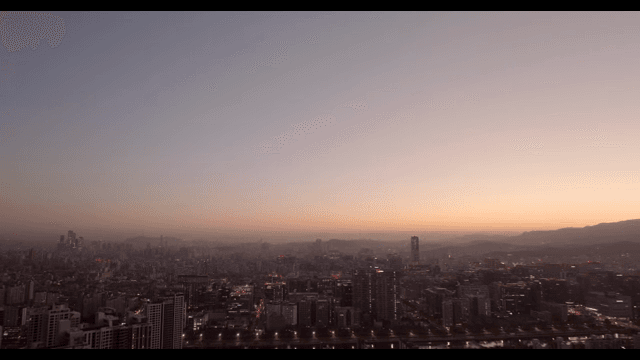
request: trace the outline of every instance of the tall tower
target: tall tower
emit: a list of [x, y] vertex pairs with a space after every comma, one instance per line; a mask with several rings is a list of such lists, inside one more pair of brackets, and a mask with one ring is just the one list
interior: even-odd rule
[[420, 256], [419, 255], [419, 239], [417, 236], [413, 236], [412, 238], [411, 236], [411, 263], [414, 265], [419, 265]]
[[368, 314], [375, 317], [376, 305], [376, 279], [377, 281], [376, 273], [376, 269], [359, 269], [354, 271], [353, 278], [353, 305], [360, 317], [365, 314]]
[[71, 230], [68, 231], [67, 243], [69, 246], [73, 246], [75, 244], [76, 234]]
[[392, 270], [372, 269], [359, 269], [354, 271], [353, 284], [353, 306], [360, 315], [369, 314], [376, 320], [380, 321], [385, 320], [397, 320], [401, 315], [398, 307], [399, 285], [398, 272]]
[[401, 315], [399, 311], [398, 303], [399, 301], [399, 285], [398, 272], [391, 270], [377, 270], [376, 297], [376, 312], [377, 320], [388, 320], [393, 321], [398, 320]]
[[146, 304], [145, 313], [151, 326], [151, 332], [150, 349], [160, 349], [162, 344], [162, 313], [163, 303], [154, 303], [152, 304]]
[[186, 321], [184, 296], [181, 294], [176, 294], [157, 303], [147, 304], [145, 312], [151, 324], [151, 341], [150, 348], [155, 349], [182, 349], [182, 331], [185, 325]]
[[179, 295], [174, 295], [164, 301], [162, 339], [163, 343], [161, 348], [165, 349], [182, 349], [182, 333], [186, 323], [186, 309], [183, 294], [177, 294]]

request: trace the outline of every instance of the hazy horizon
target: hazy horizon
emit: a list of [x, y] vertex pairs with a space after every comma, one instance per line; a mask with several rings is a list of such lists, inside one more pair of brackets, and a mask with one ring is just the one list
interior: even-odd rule
[[[521, 233], [527, 231], [582, 227], [637, 218], [640, 207], [640, 152], [638, 116], [640, 39], [640, 14], [623, 12], [282, 12], [53, 12], [45, 18], [55, 22], [58, 33], [37, 35], [34, 19], [46, 16], [2, 11], [0, 25], [2, 33], [0, 99], [0, 232], [51, 233], [53, 239], [71, 229], [81, 236], [171, 236], [194, 239], [235, 234], [253, 238], [360, 238], [367, 233], [389, 238], [425, 234]], [[24, 32], [21, 26], [33, 26], [34, 32]]]
[[[381, 232], [360, 232], [356, 231], [339, 233], [323, 232], [306, 232], [284, 231], [280, 232], [246, 231], [239, 230], [226, 232], [220, 231], [183, 232], [174, 230], [162, 231], [156, 229], [151, 231], [140, 230], [86, 229], [72, 229], [78, 236], [82, 236], [89, 241], [101, 240], [118, 242], [141, 237], [159, 239], [162, 235], [166, 238], [175, 238], [186, 241], [211, 241], [224, 242], [229, 241], [281, 243], [286, 242], [314, 242], [317, 238], [326, 241], [334, 239], [341, 240], [364, 240], [402, 242], [408, 242], [412, 236], [418, 236], [423, 244], [453, 241], [457, 239], [466, 241], [483, 240], [485, 236], [495, 240], [519, 236], [527, 232], [541, 231], [535, 229], [520, 231], [411, 231]], [[0, 234], [0, 240], [28, 239], [31, 235], [39, 241], [44, 240], [56, 244], [59, 235], [66, 235], [68, 230], [64, 228], [26, 228], [6, 231]], [[550, 231], [565, 229], [583, 229], [600, 224], [590, 224], [584, 227], [567, 226], [556, 229], [541, 230]], [[625, 221], [639, 221], [640, 219], [630, 219]], [[473, 238], [478, 235], [478, 239]]]

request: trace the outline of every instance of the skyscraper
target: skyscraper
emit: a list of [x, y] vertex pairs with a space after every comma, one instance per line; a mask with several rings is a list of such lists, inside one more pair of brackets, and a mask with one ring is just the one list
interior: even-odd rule
[[33, 280], [29, 280], [25, 285], [25, 300], [30, 303], [34, 298], [35, 283]]
[[340, 298], [340, 306], [345, 307], [349, 307], [353, 306], [353, 284], [352, 280], [341, 279], [337, 281], [336, 286], [335, 294], [337, 298]]
[[315, 299], [310, 297], [306, 297], [308, 298], [301, 299], [297, 304], [298, 315], [297, 313], [298, 323], [302, 326], [310, 326], [314, 325], [315, 315]]
[[360, 269], [353, 272], [353, 305], [356, 311], [359, 321], [362, 321], [362, 316], [368, 314], [373, 316], [376, 308], [375, 303], [375, 291], [377, 278], [375, 269]]
[[163, 340], [162, 349], [182, 349], [182, 331], [185, 324], [185, 312], [186, 312], [184, 299], [184, 295], [174, 295], [173, 297], [164, 301], [163, 316], [163, 334], [162, 338]]
[[151, 325], [151, 337], [150, 348], [155, 349], [182, 349], [182, 331], [186, 323], [186, 308], [183, 294], [176, 294], [163, 300], [157, 303], [147, 304], [145, 311]]
[[316, 303], [316, 326], [323, 327], [328, 327], [329, 323], [330, 315], [329, 317], [330, 309], [330, 304], [328, 299], [319, 299]]
[[151, 326], [150, 341], [149, 349], [160, 349], [162, 344], [162, 313], [163, 303], [153, 303], [151, 304], [146, 304], [145, 313]]
[[376, 317], [378, 321], [387, 320], [394, 321], [399, 319], [398, 296], [399, 283], [398, 274], [396, 271], [384, 270], [378, 270], [377, 274], [376, 303]]
[[75, 245], [76, 235], [77, 234], [72, 231], [73, 230], [69, 230], [68, 233], [67, 241], [67, 245], [71, 246]]
[[363, 269], [354, 271], [353, 290], [353, 304], [356, 311], [362, 316], [368, 314], [374, 319], [378, 321], [387, 320], [397, 320], [400, 316], [398, 306], [398, 300], [399, 286], [398, 273], [392, 270], [372, 269]]
[[411, 236], [411, 261], [413, 265], [419, 265], [420, 256], [419, 255], [419, 239], [417, 236], [413, 236], [412, 238]]
[[199, 305], [200, 300], [198, 297], [198, 290], [205, 287], [209, 284], [209, 280], [208, 276], [190, 275], [178, 275], [178, 281], [182, 284], [184, 291], [185, 300], [187, 308]]

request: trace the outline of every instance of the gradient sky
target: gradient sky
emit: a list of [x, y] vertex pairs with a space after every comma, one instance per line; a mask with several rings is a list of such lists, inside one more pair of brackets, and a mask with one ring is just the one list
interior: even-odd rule
[[[163, 13], [105, 13], [53, 12], [64, 21], [64, 37], [59, 42], [28, 42], [19, 50], [0, 47], [0, 228], [51, 227], [83, 233], [89, 229], [112, 228], [157, 231], [215, 230], [304, 231], [442, 231], [541, 230], [619, 221], [640, 217], [640, 14], [632, 12], [450, 13], [354, 13]], [[12, 29], [11, 13], [3, 13], [0, 29], [4, 43], [29, 34]]]

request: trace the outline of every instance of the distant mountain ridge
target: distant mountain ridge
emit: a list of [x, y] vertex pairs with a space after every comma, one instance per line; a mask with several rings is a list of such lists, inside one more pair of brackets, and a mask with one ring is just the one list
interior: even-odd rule
[[615, 253], [623, 252], [628, 248], [630, 253], [640, 248], [640, 219], [609, 223], [603, 223], [582, 228], [566, 228], [555, 230], [526, 232], [515, 236], [506, 236], [482, 234], [476, 234], [459, 237], [437, 244], [429, 248], [421, 246], [421, 252], [430, 257], [440, 257], [449, 254], [458, 256], [463, 255], [497, 254], [516, 252], [523, 254], [551, 254], [555, 252], [567, 255], [579, 248], [581, 252], [594, 254], [600, 251]]
[[610, 243], [623, 242], [640, 242], [640, 219], [609, 223], [603, 223], [582, 228], [564, 228], [556, 230], [542, 231], [535, 231], [525, 232], [519, 236], [515, 236], [510, 239], [510, 243], [514, 244], [523, 245], [586, 245]]

